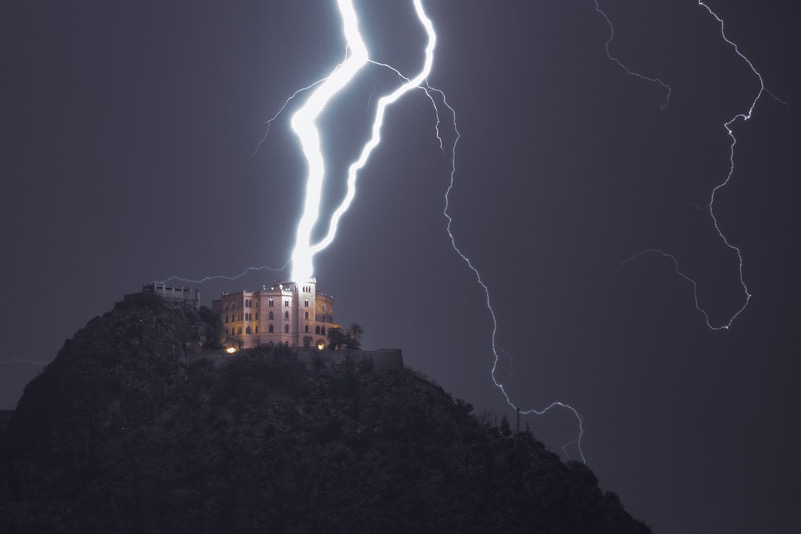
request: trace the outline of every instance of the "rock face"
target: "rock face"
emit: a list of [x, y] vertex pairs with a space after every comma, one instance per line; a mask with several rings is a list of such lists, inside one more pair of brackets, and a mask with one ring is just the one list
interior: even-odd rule
[[324, 356], [305, 365], [288, 349], [252, 349], [223, 359], [199, 348], [204, 340], [214, 339], [216, 326], [190, 307], [152, 301], [118, 304], [113, 311], [93, 320], [66, 343], [55, 360], [27, 388], [3, 437], [0, 471], [0, 531], [11, 532], [436, 532], [638, 533], [651, 531], [626, 513], [614, 493], [602, 493], [593, 474], [583, 463], [563, 463], [532, 436], [507, 436], [470, 415], [471, 407], [409, 369], [377, 370], [369, 359], [346, 358], [340, 363], [325, 362]]

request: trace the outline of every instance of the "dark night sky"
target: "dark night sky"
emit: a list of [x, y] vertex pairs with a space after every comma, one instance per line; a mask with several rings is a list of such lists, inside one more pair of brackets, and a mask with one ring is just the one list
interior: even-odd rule
[[[439, 48], [430, 83], [446, 92], [457, 113], [460, 137], [451, 210], [457, 243], [483, 273], [498, 320], [498, 345], [505, 350], [497, 373], [521, 408], [539, 408], [555, 400], [573, 404], [585, 417], [584, 451], [603, 488], [616, 490], [629, 510], [661, 532], [792, 532], [797, 528], [801, 391], [799, 380], [799, 192], [797, 165], [801, 92], [798, 66], [800, 5], [788, 0], [713, 2], [729, 34], [762, 74], [769, 90], [789, 106], [763, 96], [748, 123], [737, 122], [736, 174], [715, 201], [722, 229], [743, 252], [752, 302], [729, 331], [710, 331], [693, 305], [691, 288], [664, 258], [649, 255], [618, 268], [621, 261], [643, 249], [662, 248], [676, 255], [684, 272], [697, 279], [699, 299], [715, 324], [724, 323], [743, 303], [735, 256], [717, 238], [707, 212], [697, 211], [728, 172], [728, 139], [722, 123], [749, 106], [760, 85], [747, 66], [721, 39], [717, 22], [694, 1], [602, 2], [617, 31], [610, 50], [633, 70], [671, 83], [674, 93], [666, 111], [658, 108], [665, 92], [657, 85], [631, 77], [604, 56], [609, 29], [590, 1], [431, 1], [425, 3], [439, 34]], [[345, 56], [334, 1], [182, 2], [5, 2], [0, 6], [2, 282], [0, 408], [11, 408], [42, 366], [10, 360], [49, 362], [74, 331], [149, 280], [239, 273], [249, 266], [282, 266], [290, 256], [305, 169], [284, 112], [254, 156], [268, 120], [292, 92], [320, 78]], [[383, 143], [361, 175], [358, 197], [341, 224], [338, 240], [315, 260], [319, 287], [337, 298], [336, 320], [363, 324], [367, 347], [402, 347], [405, 361], [481, 411], [511, 414], [490, 380], [492, 323], [474, 276], [450, 247], [442, 211], [449, 169], [435, 138], [432, 105], [417, 92], [388, 112]], [[362, 2], [363, 30], [376, 58], [411, 74], [421, 63], [424, 34], [414, 20], [410, 2]], [[393, 79], [373, 66], [324, 118], [332, 175], [340, 175], [363, 141], [375, 98]], [[564, 411], [526, 420], [554, 451], [576, 433], [575, 421]], [[222, 292], [256, 288], [288, 274], [260, 271], [233, 282], [210, 282], [200, 287], [206, 303]], [[333, 184], [325, 196], [334, 203], [343, 189]], [[454, 138], [443, 123], [445, 142]]]

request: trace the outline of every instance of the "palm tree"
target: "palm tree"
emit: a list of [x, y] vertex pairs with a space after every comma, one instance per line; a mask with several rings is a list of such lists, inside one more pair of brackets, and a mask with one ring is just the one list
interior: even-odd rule
[[348, 329], [347, 334], [346, 346], [351, 349], [355, 349], [360, 347], [360, 338], [363, 334], [363, 328], [355, 322], [350, 325]]
[[359, 341], [364, 332], [362, 327], [358, 324], [354, 322], [350, 326], [348, 330], [348, 336]]

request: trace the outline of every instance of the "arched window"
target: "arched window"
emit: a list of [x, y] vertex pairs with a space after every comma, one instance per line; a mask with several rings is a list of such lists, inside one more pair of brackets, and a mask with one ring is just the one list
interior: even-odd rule
[[270, 324], [268, 328], [268, 332], [271, 333], [275, 332], [274, 331], [274, 328], [272, 324]]
[[258, 334], [259, 330], [259, 326], [257, 325], [255, 328], [255, 333]]
[[241, 335], [242, 333], [242, 327], [239, 327], [237, 330], [237, 335]]
[[284, 331], [285, 333], [289, 333], [289, 326], [287, 323], [284, 327]]
[[268, 318], [269, 320], [273, 320], [274, 319], [274, 315], [272, 311], [270, 312], [269, 313]]
[[309, 313], [307, 312], [305, 312], [305, 319], [308, 320], [309, 318]]
[[286, 312], [285, 313], [284, 317], [287, 321], [289, 318], [289, 312], [288, 311]]
[[316, 334], [320, 334], [320, 327], [319, 325], [315, 327], [315, 332]]
[[246, 334], [252, 334], [253, 332], [252, 333], [252, 329], [249, 325], [245, 330]]
[[310, 347], [311, 343], [311, 338], [309, 337], [305, 337], [304, 340], [304, 347]]
[[308, 333], [309, 331], [309, 325], [305, 325], [305, 333]]
[[321, 329], [321, 335], [325, 335], [326, 331], [325, 333], [325, 326], [322, 326]]
[[274, 305], [274, 299], [268, 299], [268, 305], [269, 307], [273, 307]]

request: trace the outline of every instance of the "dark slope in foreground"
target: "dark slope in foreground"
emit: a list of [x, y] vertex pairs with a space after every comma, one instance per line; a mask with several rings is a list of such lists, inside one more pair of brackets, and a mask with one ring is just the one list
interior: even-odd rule
[[621, 533], [650, 531], [625, 512], [614, 494], [602, 493], [592, 472], [580, 463], [564, 464], [531, 436], [503, 437], [468, 414], [470, 407], [412, 371], [374, 371], [368, 361], [350, 359], [333, 368], [320, 359], [305, 367], [289, 350], [245, 350], [223, 361], [190, 349], [212, 332], [193, 309], [154, 301], [122, 306], [91, 322], [68, 341], [52, 364], [27, 387], [4, 438], [0, 483], [0, 531], [23, 532], [454, 532]]

